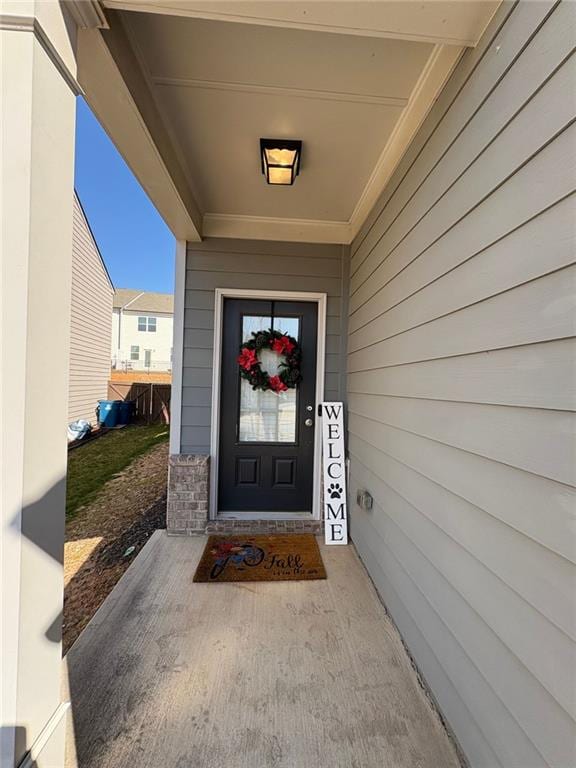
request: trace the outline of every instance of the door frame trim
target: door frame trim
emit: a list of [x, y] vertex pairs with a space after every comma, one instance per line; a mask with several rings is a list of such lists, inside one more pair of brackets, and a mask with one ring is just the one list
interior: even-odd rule
[[[315, 391], [316, 408], [324, 397], [327, 294], [316, 292], [288, 291], [273, 291], [242, 289], [215, 288], [213, 367], [211, 408], [209, 520], [229, 518], [259, 520], [257, 519], [303, 519], [303, 513], [264, 513], [260, 512], [246, 513], [241, 516], [236, 514], [218, 514], [218, 469], [220, 426], [220, 383], [222, 334], [224, 299], [229, 298], [245, 298], [312, 302], [318, 304], [317, 345], [316, 383]], [[321, 430], [316, 428], [314, 439], [313, 506], [311, 515], [305, 515], [306, 519], [321, 520]]]

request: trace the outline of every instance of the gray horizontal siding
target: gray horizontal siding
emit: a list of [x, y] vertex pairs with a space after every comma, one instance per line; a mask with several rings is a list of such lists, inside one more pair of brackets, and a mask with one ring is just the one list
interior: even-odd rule
[[70, 353], [68, 422], [83, 418], [95, 425], [96, 419], [95, 411], [98, 399], [106, 399], [110, 374], [110, 346], [111, 342], [113, 290], [81, 207], [75, 197], [73, 216], [73, 238]]
[[573, 672], [576, 660], [575, 429], [576, 380], [574, 335], [576, 181], [575, 68], [576, 6], [572, 3], [540, 2], [503, 6], [478, 47], [466, 53], [351, 248], [347, 361], [352, 500], [359, 488], [371, 490], [375, 506], [369, 513], [351, 505], [351, 536], [473, 768], [567, 768], [576, 764]]
[[337, 245], [328, 245], [207, 239], [201, 243], [188, 243], [185, 299], [181, 449], [183, 453], [208, 453], [210, 449], [210, 436], [214, 331], [214, 293], [216, 288], [226, 288], [323, 292], [327, 294], [327, 327], [325, 369], [325, 399], [342, 399], [345, 390], [344, 353], [345, 333], [342, 308], [347, 296], [342, 277], [347, 271], [347, 249]]

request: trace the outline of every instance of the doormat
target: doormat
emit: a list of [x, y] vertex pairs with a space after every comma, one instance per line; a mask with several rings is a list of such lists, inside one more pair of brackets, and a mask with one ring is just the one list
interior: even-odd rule
[[277, 535], [259, 535], [209, 536], [208, 540], [194, 577], [194, 582], [211, 582], [309, 580], [326, 578], [326, 573], [316, 538], [311, 534]]

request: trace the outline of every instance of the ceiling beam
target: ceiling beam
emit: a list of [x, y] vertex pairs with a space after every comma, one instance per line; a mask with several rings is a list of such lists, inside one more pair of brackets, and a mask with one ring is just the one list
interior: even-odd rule
[[467, 47], [475, 47], [502, 0], [436, 0], [432, 2], [408, 2], [404, 0], [339, 0], [335, 1], [311, 0], [304, 2], [290, 0], [103, 0], [103, 5], [107, 8], [249, 24], [292, 28], [312, 31], [395, 39]]
[[122, 25], [116, 14], [107, 12], [110, 30], [82, 29], [78, 30], [78, 81], [85, 97], [98, 119], [150, 198], [176, 239], [196, 241], [201, 240], [202, 215], [180, 164], [161, 117]]
[[179, 87], [272, 95], [286, 97], [306, 98], [314, 100], [321, 100], [378, 105], [403, 108], [408, 104], [408, 98], [402, 97], [320, 90], [271, 85], [264, 85], [246, 82], [235, 82], [173, 77], [155, 76], [151, 78], [154, 85], [162, 87]]
[[326, 221], [307, 219], [295, 219], [226, 214], [205, 213], [203, 219], [203, 233], [204, 237], [262, 240], [268, 240], [315, 243], [347, 244], [351, 242], [351, 232], [349, 223], [341, 221]]

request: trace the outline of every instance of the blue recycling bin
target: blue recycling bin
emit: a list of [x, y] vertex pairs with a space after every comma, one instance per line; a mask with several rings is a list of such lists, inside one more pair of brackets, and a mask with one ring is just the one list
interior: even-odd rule
[[121, 401], [100, 400], [98, 403], [98, 421], [100, 425], [109, 428], [117, 427], [120, 410]]
[[125, 401], [121, 401], [119, 404], [119, 408], [117, 422], [118, 425], [125, 425], [130, 424], [134, 411], [134, 401], [130, 400]]

